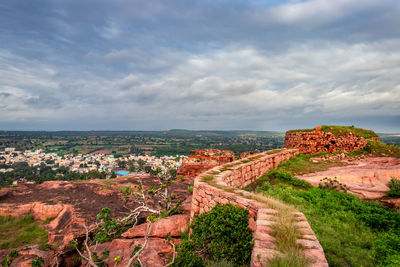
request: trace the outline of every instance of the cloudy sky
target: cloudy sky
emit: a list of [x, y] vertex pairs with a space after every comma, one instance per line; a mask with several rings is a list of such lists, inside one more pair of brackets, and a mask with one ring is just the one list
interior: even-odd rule
[[400, 0], [313, 0], [303, 1], [253, 0], [177, 0], [173, 1], [105, 0], [34, 0], [0, 1], [0, 130], [158, 130], [178, 128], [228, 130], [232, 129], [277, 130], [311, 127], [322, 124], [352, 125], [374, 129], [379, 132], [400, 132]]

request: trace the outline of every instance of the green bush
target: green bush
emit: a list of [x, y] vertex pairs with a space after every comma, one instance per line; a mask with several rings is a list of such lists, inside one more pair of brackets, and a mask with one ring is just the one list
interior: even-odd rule
[[400, 197], [400, 179], [399, 179], [392, 177], [392, 179], [388, 182], [387, 186], [391, 189], [390, 190], [387, 194], [390, 196], [395, 197]]
[[1, 261], [1, 263], [3, 267], [7, 267], [10, 266], [14, 259], [19, 256], [18, 250], [14, 249], [10, 251], [9, 251], [5, 258], [4, 257]]
[[392, 262], [396, 259], [399, 260], [400, 254], [400, 236], [392, 232], [387, 232], [389, 233], [385, 233], [377, 238], [374, 243], [375, 253], [375, 258], [377, 263], [383, 264], [386, 266], [388, 265], [384, 264], [388, 262]]
[[192, 231], [191, 240], [184, 240], [179, 247], [175, 266], [204, 266], [202, 259], [217, 262], [227, 260], [235, 266], [245, 266], [250, 263], [251, 253], [253, 244], [251, 231], [248, 227], [248, 211], [235, 206], [231, 204], [223, 205], [217, 204], [211, 211], [197, 216], [191, 227]]
[[40, 267], [44, 266], [44, 259], [41, 257], [37, 257], [30, 262], [32, 267]]

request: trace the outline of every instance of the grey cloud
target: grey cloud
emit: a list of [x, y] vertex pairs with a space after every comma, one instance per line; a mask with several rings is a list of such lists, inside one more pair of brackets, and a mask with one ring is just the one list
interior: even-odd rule
[[41, 127], [61, 127], [57, 120], [75, 127], [103, 127], [103, 120], [114, 121], [115, 128], [133, 124], [138, 129], [151, 129], [155, 127], [178, 128], [205, 128], [232, 129], [236, 128], [277, 129], [300, 122], [307, 124], [337, 122], [368, 123], [366, 118], [371, 117], [371, 125], [382, 119], [381, 128], [399, 119], [386, 119], [400, 112], [400, 27], [400, 3], [394, 0], [338, 1], [318, 0], [273, 2], [267, 1], [173, 1], [132, 1], [128, 0], [106, 1], [40, 1], [34, 3], [15, 1], [0, 5], [0, 41], [3, 45], [0, 51], [0, 111], [5, 118], [0, 118], [1, 125], [15, 125], [12, 121], [19, 121], [23, 125], [28, 120], [37, 121]]

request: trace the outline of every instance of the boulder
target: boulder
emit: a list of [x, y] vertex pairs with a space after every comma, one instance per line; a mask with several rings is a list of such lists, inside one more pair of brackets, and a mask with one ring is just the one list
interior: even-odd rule
[[48, 232], [48, 243], [52, 244], [57, 246], [59, 251], [61, 251], [69, 246], [70, 241], [77, 238], [85, 235], [85, 229], [83, 225], [84, 223], [88, 223], [82, 218], [78, 217], [72, 205], [65, 205], [64, 209], [52, 222], [45, 227]]
[[[153, 223], [151, 231], [149, 235], [151, 237], [164, 237], [169, 234], [174, 237], [180, 236], [188, 227], [189, 219], [190, 221], [190, 216], [185, 214], [181, 214], [179, 215], [175, 215], [168, 217], [160, 219], [157, 222]], [[133, 227], [126, 232], [122, 234], [122, 237], [127, 238], [144, 237], [146, 232], [147, 224], [145, 223], [140, 225]]]
[[[109, 257], [105, 260], [108, 266], [125, 266], [128, 262], [135, 248], [135, 246], [144, 244], [144, 238], [140, 238], [136, 239], [117, 239], [98, 245], [96, 252], [99, 256], [105, 249], [110, 251]], [[170, 257], [172, 257], [173, 249], [171, 245], [164, 239], [158, 238], [149, 238], [147, 244], [144, 248], [140, 256], [140, 259], [144, 267], [160, 267], [166, 265], [169, 261]], [[118, 256], [121, 260], [117, 265], [114, 259]], [[95, 247], [91, 247], [92, 251]], [[83, 263], [82, 266], [86, 266]]]
[[24, 204], [18, 205], [20, 204], [7, 204], [9, 203], [0, 204], [0, 216], [7, 216], [20, 217], [24, 215], [32, 215], [35, 220], [44, 220], [48, 218], [55, 218], [63, 209], [63, 205], [59, 204], [52, 205], [39, 202], [34, 202], [32, 203]]
[[57, 264], [56, 263], [61, 261], [61, 259], [56, 255], [54, 251], [48, 250], [50, 251], [44, 251], [39, 249], [39, 245], [35, 245], [20, 249], [18, 250], [19, 256], [13, 260], [11, 266], [26, 267], [31, 267], [31, 261], [37, 258], [37, 257], [41, 257], [44, 261], [44, 263], [43, 267], [53, 266]]

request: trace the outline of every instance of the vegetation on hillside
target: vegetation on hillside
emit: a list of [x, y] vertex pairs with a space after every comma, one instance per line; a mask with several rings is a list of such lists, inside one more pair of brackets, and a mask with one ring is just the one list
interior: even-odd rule
[[218, 204], [210, 211], [197, 216], [191, 226], [192, 233], [189, 240], [188, 235], [184, 237], [178, 249], [178, 256], [175, 261], [174, 266], [194, 266], [198, 267], [208, 265], [221, 266], [216, 263], [225, 262], [225, 266], [248, 266], [250, 262], [252, 248], [253, 246], [251, 230], [248, 227], [248, 211], [230, 204], [222, 205]]
[[390, 190], [388, 191], [387, 195], [391, 197], [400, 197], [400, 179], [393, 177], [392, 178], [388, 183], [387, 186], [388, 186]]
[[44, 228], [38, 226], [38, 223], [34, 221], [33, 216], [28, 216], [20, 218], [16, 218], [8, 216], [0, 216], [0, 249], [16, 248], [16, 247], [34, 244], [38, 244], [45, 245], [47, 241], [47, 233]]
[[380, 142], [368, 141], [368, 142], [367, 146], [360, 150], [348, 153], [347, 155], [350, 156], [359, 156], [363, 155], [367, 156], [384, 157], [400, 157], [400, 146], [387, 144]]
[[[357, 128], [353, 126], [343, 126], [327, 125], [323, 125], [321, 130], [328, 133], [329, 132], [337, 136], [346, 135], [346, 134], [351, 132], [360, 137], [363, 137], [367, 139], [374, 137], [378, 137], [378, 136], [374, 131], [360, 128]], [[290, 132], [310, 132], [315, 130], [315, 128], [311, 128], [313, 129], [302, 129], [290, 130]]]
[[374, 131], [360, 128], [357, 128], [353, 126], [339, 126], [329, 125], [325, 125], [323, 126], [322, 127], [322, 131], [326, 132], [330, 132], [335, 135], [338, 136], [345, 135], [350, 132], [360, 137], [363, 137], [367, 139], [374, 137], [378, 137], [378, 136]]
[[263, 176], [247, 188], [260, 192], [267, 196], [273, 197], [285, 203], [293, 205], [305, 214], [323, 248], [330, 266], [399, 266], [400, 262], [400, 214], [387, 208], [380, 204], [361, 200], [354, 196], [331, 189], [342, 187], [338, 186], [321, 186], [317, 188], [312, 188], [305, 182], [294, 177], [292, 172], [303, 173], [313, 170], [306, 161], [308, 156], [300, 155], [295, 158], [280, 165], [277, 170], [272, 170]]
[[82, 154], [95, 153], [112, 154], [117, 158], [122, 155], [130, 153], [141, 155], [150, 153], [155, 156], [172, 155], [187, 155], [191, 150], [198, 149], [221, 149], [232, 150], [238, 155], [243, 152], [256, 151], [262, 151], [282, 147], [284, 132], [262, 131], [199, 131], [177, 130], [171, 130], [169, 131], [62, 131], [58, 132], [0, 131], [0, 151], [7, 147], [14, 147], [18, 150], [31, 149], [29, 150], [42, 149], [46, 152], [56, 153], [60, 155], [69, 154]]
[[328, 169], [332, 167], [341, 166], [345, 166], [346, 163], [338, 161], [330, 160], [326, 160], [322, 161], [314, 162], [309, 159], [316, 157], [322, 156], [327, 154], [326, 152], [322, 152], [317, 154], [299, 154], [295, 157], [287, 161], [280, 164], [278, 169], [289, 171], [295, 175], [300, 175], [310, 173], [323, 171]]

